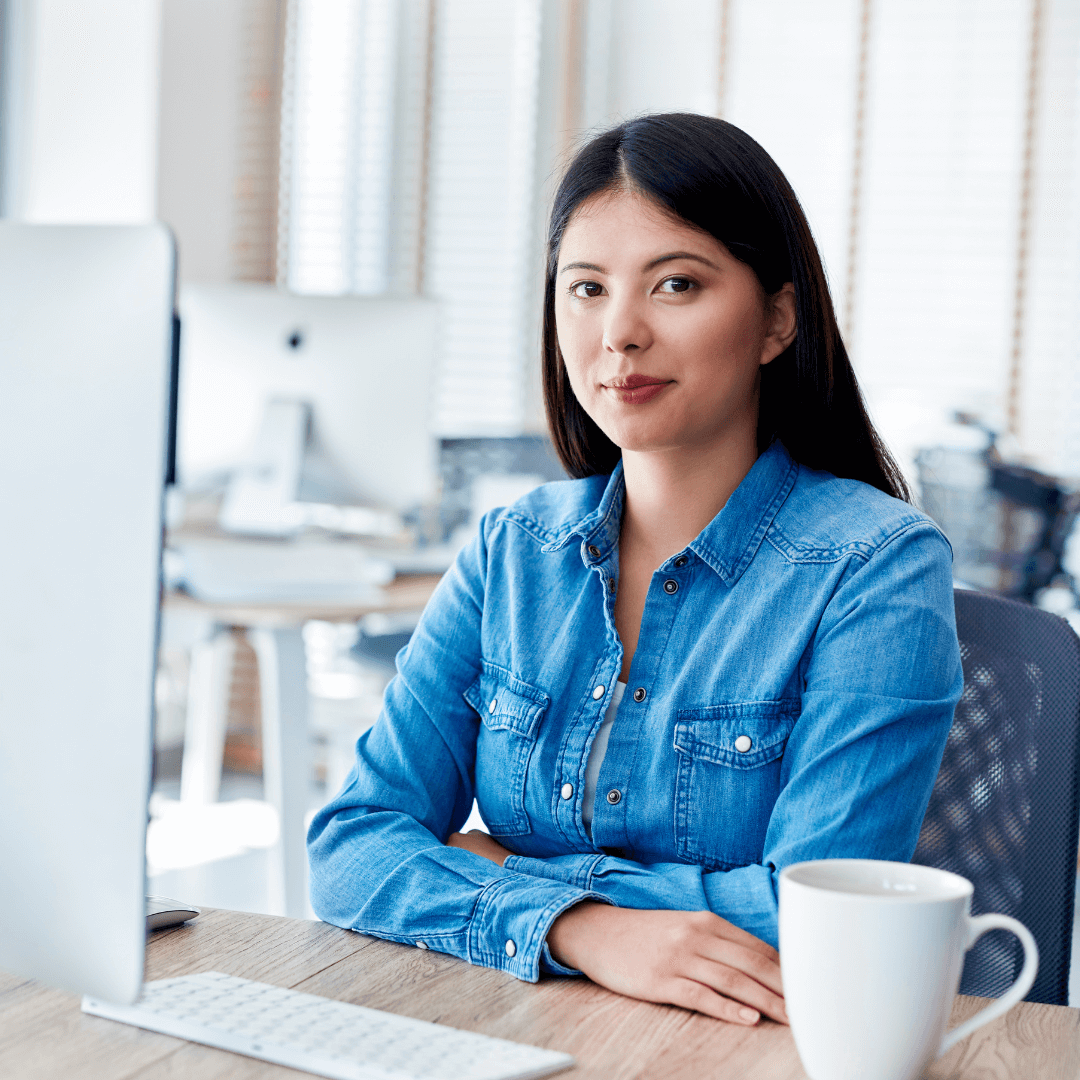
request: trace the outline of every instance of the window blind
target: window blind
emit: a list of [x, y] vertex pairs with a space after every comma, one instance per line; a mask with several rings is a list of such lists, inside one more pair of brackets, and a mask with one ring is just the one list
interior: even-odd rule
[[1013, 315], [1030, 4], [1013, 0], [877, 0], [873, 13], [858, 296], [852, 351], [872, 409], [899, 450], [909, 455], [919, 442], [936, 441], [951, 409], [977, 411], [1002, 428]]
[[237, 116], [231, 256], [232, 277], [236, 280], [274, 281], [276, 277], [278, 170], [282, 47], [284, 0], [244, 0], [241, 10], [239, 101]]
[[391, 186], [392, 182], [398, 41], [397, 0], [290, 0], [285, 58], [286, 92], [282, 110], [282, 201], [286, 211], [282, 223], [287, 249], [284, 283], [298, 293], [330, 295], [383, 293], [390, 285]]
[[430, 162], [425, 280], [428, 293], [444, 303], [436, 429], [443, 437], [520, 432], [525, 419], [524, 364], [535, 359], [533, 264], [538, 256], [534, 209], [541, 22], [541, 0], [441, 0], [435, 17]]
[[1041, 6], [1038, 79], [1035, 89], [1033, 167], [1024, 304], [1025, 314], [1020, 345], [1019, 443], [1035, 462], [1054, 473], [1080, 480], [1080, 203], [1080, 131], [1078, 125], [1080, 82], [1080, 6], [1061, 0], [1047, 0]]

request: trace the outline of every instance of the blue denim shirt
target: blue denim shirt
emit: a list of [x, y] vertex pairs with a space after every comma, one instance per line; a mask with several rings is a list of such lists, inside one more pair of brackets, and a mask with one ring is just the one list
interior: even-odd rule
[[[778, 871], [790, 863], [833, 856], [910, 860], [962, 686], [947, 540], [924, 514], [864, 484], [801, 467], [774, 441], [700, 536], [653, 573], [638, 643], [597, 784], [591, 839], [583, 827], [581, 800], [587, 757], [621, 670], [623, 651], [613, 620], [624, 487], [622, 473], [548, 485], [483, 519], [479, 533], [440, 583], [398, 665], [378, 722], [357, 743], [357, 761], [340, 794], [314, 818], [309, 834], [312, 904], [322, 919], [372, 935], [443, 951], [533, 981], [549, 957], [544, 940], [556, 916], [588, 898], [640, 909], [710, 910], [776, 945]], [[514, 853], [503, 866], [443, 843], [467, 819], [474, 797], [493, 837]]]

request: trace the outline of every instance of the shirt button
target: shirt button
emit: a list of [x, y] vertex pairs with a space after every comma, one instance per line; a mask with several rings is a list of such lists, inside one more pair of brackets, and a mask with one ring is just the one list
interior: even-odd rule
[[681, 556], [677, 558], [674, 564], [676, 568], [681, 568], [687, 565], [689, 559], [685, 556]]
[[516, 943], [512, 940], [507, 940], [505, 946], [505, 951], [508, 957], [514, 957], [516, 954]]
[[573, 795], [574, 790], [573, 785], [569, 783], [565, 783], [561, 789], [561, 798], [568, 801]]
[[600, 555], [600, 549], [594, 545], [589, 545], [587, 549], [589, 555], [597, 559]]
[[740, 735], [735, 741], [734, 745], [736, 750], [741, 753], [745, 753], [751, 749], [752, 745], [752, 741], [750, 737], [746, 735]]
[[663, 587], [665, 592], [670, 595], [674, 595], [678, 590], [679, 587], [678, 582], [672, 579], [669, 579], [664, 582]]
[[489, 705], [489, 713], [495, 713], [497, 706], [497, 701], [493, 698]]
[[600, 700], [604, 695], [606, 689], [604, 685], [597, 685], [594, 689], [592, 693], [594, 700]]
[[609, 804], [614, 805], [620, 802], [621, 798], [621, 793], [617, 789], [613, 789], [608, 792], [606, 797]]
[[647, 691], [642, 687], [635, 689], [633, 696], [635, 702], [640, 702], [644, 701], [647, 695]]
[[419, 949], [424, 950], [428, 950], [429, 946], [423, 941], [417, 941], [415, 946]]
[[610, 592], [614, 593], [616, 586], [615, 580], [612, 576], [612, 578], [608, 578], [608, 586]]

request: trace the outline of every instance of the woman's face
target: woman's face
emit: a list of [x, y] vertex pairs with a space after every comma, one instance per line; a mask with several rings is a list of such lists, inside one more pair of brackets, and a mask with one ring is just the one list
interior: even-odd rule
[[753, 271], [710, 235], [674, 219], [640, 194], [602, 193], [583, 203], [570, 220], [562, 239], [556, 283], [555, 313], [558, 338], [572, 388], [583, 408], [618, 447], [632, 451], [703, 448], [737, 437], [756, 437], [759, 370], [787, 347], [795, 336], [794, 297], [790, 283], [768, 299]]

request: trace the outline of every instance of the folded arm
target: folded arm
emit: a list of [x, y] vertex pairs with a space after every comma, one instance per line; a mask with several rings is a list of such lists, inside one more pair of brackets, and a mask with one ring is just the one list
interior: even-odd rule
[[[769, 943], [777, 944], [777, 880], [781, 868], [804, 860], [845, 857], [908, 861], [913, 853], [963, 683], [954, 619], [950, 552], [934, 527], [921, 523], [906, 530], [846, 575], [822, 617], [806, 671], [801, 713], [785, 748], [779, 795], [772, 812], [760, 863], [725, 870], [680, 863], [648, 864], [596, 854], [571, 854], [542, 859], [509, 856], [504, 867], [599, 894], [621, 907], [711, 911]], [[738, 822], [717, 822], [717, 828], [738, 828]]]
[[445, 839], [465, 822], [474, 799], [473, 772], [479, 718], [461, 695], [478, 674], [485, 549], [482, 532], [440, 584], [409, 645], [398, 658], [399, 675], [389, 685], [381, 718], [357, 743], [357, 762], [339, 795], [315, 816], [308, 834], [312, 904], [320, 919], [371, 935], [450, 953], [476, 964], [501, 969], [525, 980], [536, 981], [548, 929], [561, 911], [585, 899], [603, 899], [577, 886], [514, 872], [466, 850], [446, 846]]

